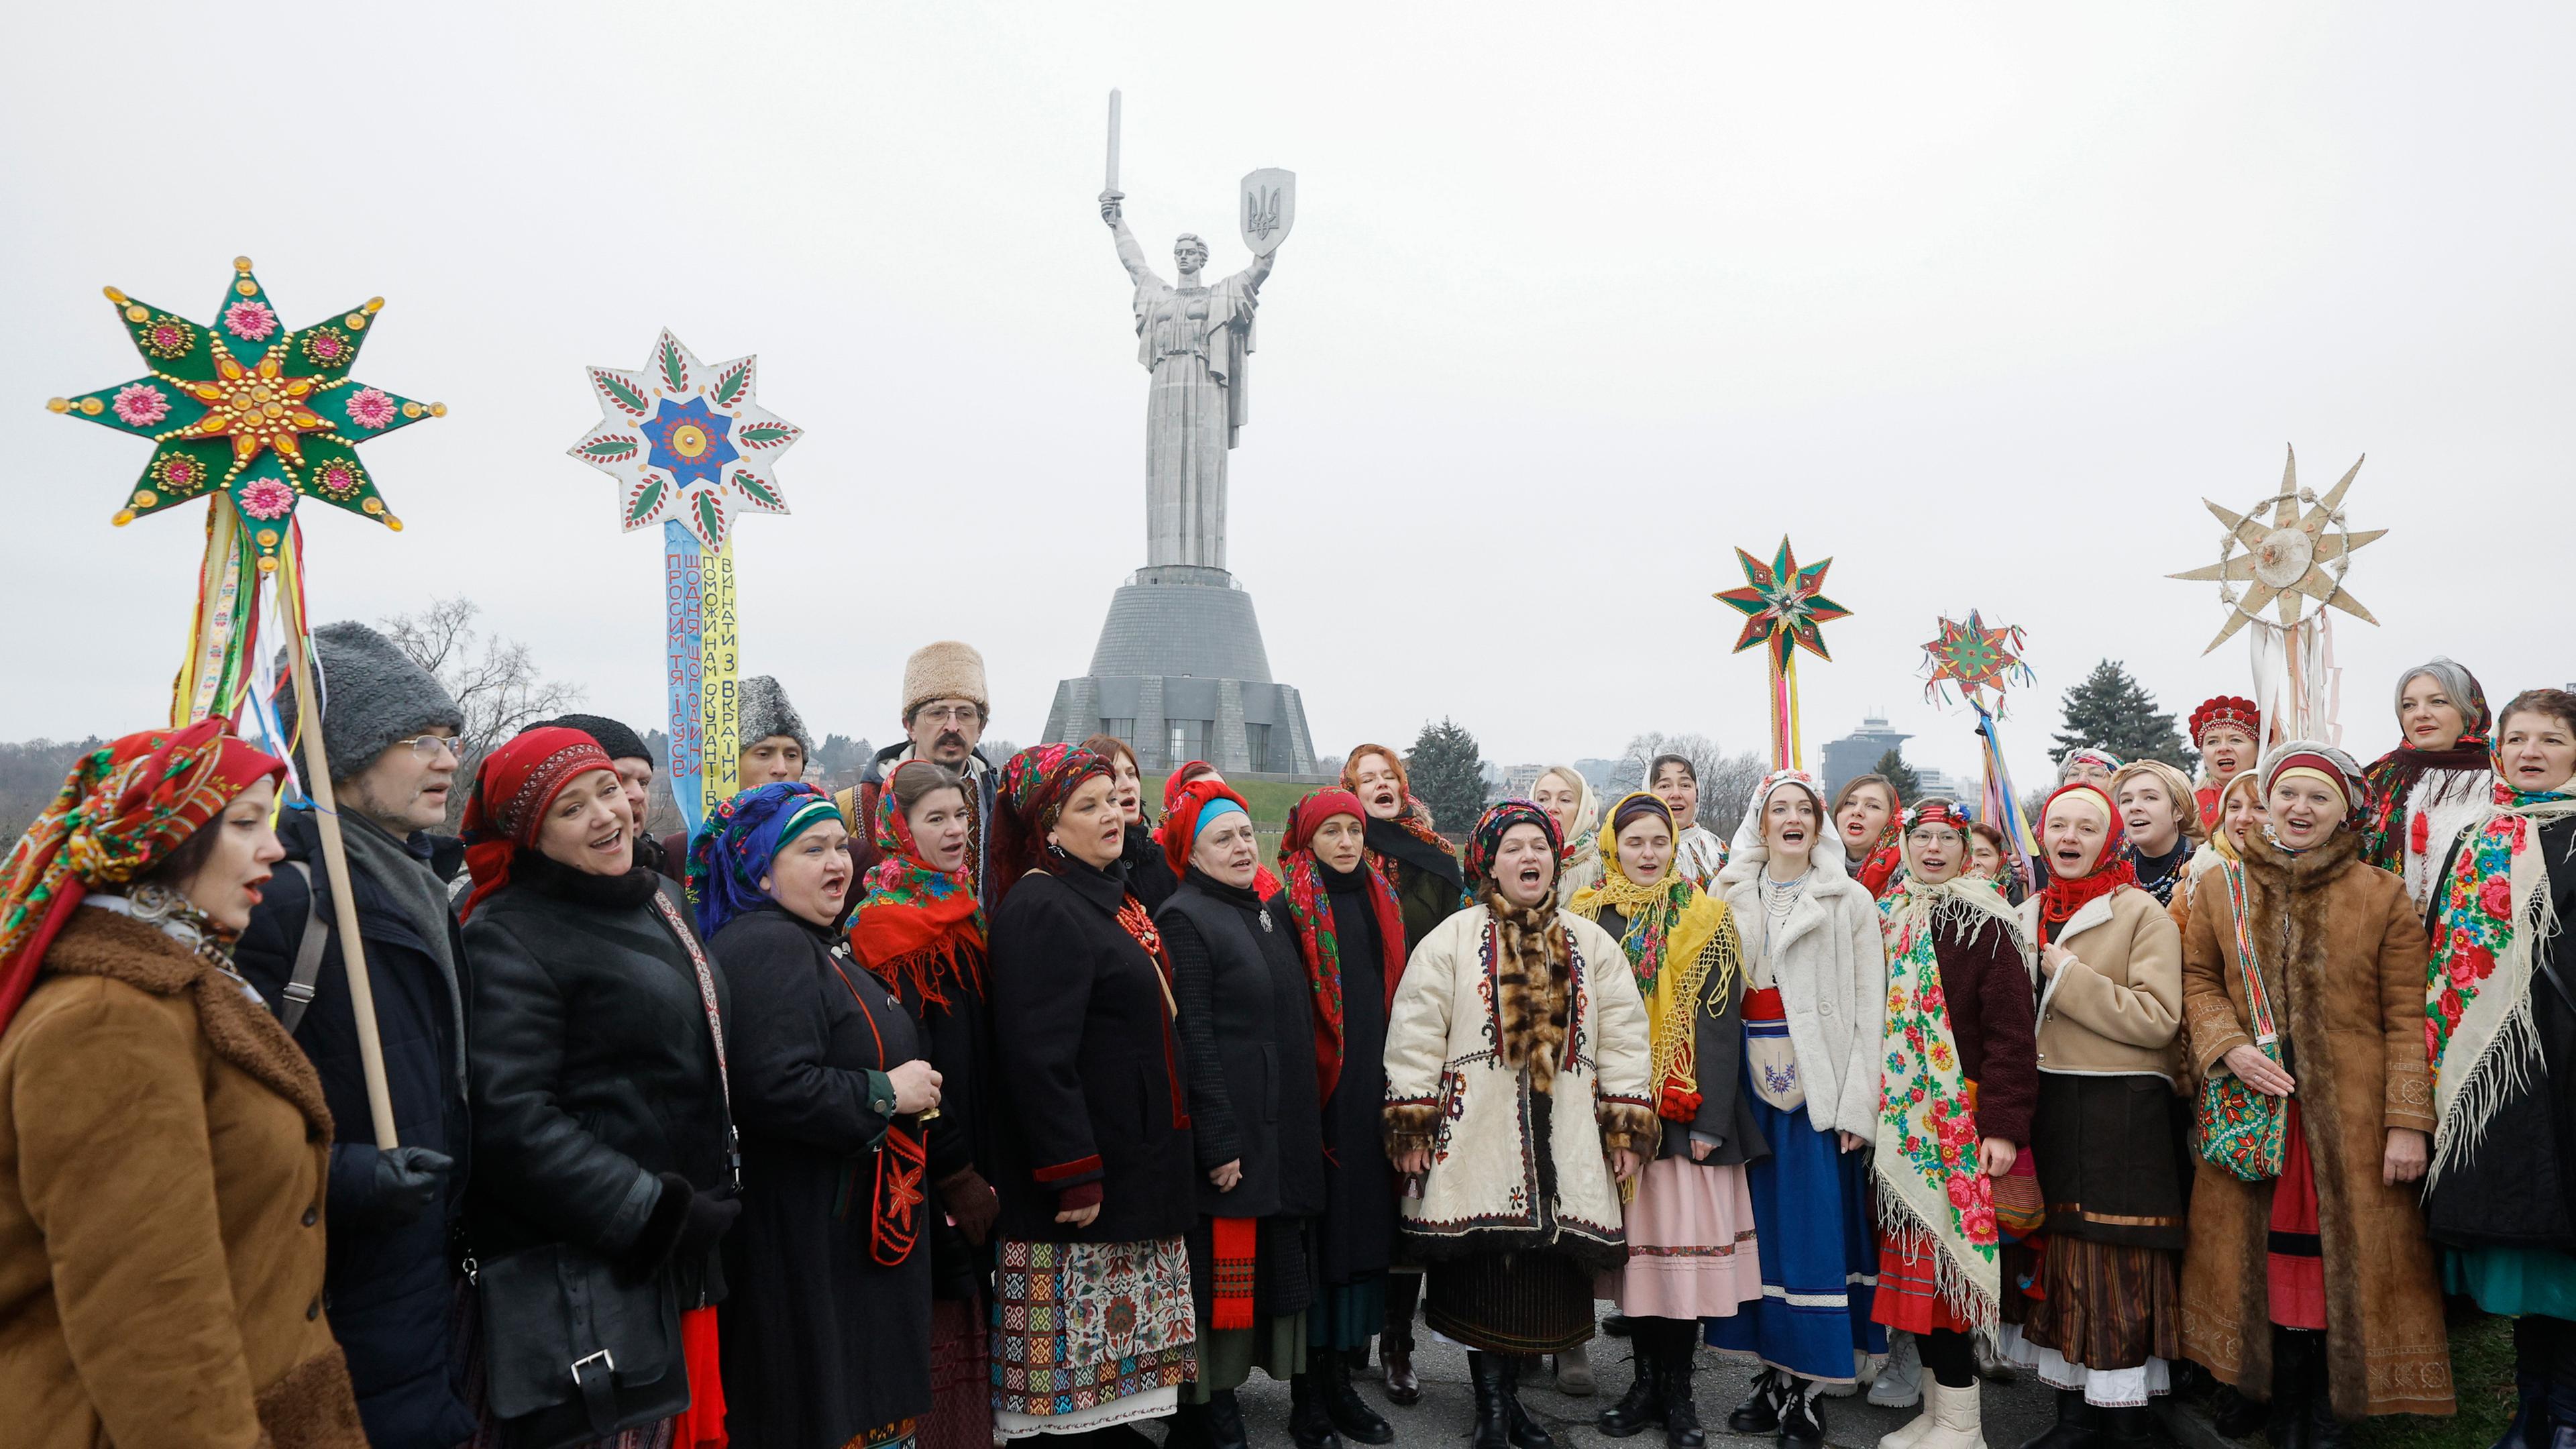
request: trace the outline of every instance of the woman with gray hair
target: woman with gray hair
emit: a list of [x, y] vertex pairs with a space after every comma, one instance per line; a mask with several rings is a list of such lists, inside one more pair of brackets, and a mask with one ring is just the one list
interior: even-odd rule
[[2479, 681], [2459, 663], [2439, 656], [2399, 677], [2393, 704], [2403, 741], [2364, 772], [2369, 792], [2359, 811], [2363, 861], [2399, 875], [2420, 912], [2438, 883], [2435, 877], [2453, 839], [2483, 815], [2494, 779], [2489, 755], [2492, 718]]

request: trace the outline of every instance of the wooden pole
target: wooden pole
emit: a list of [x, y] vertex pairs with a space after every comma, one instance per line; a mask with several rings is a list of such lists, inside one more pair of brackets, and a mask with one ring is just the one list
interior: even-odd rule
[[398, 1146], [370, 981], [365, 966], [361, 936], [331, 784], [320, 713], [312, 682], [298, 577], [281, 580], [280, 599], [289, 637], [286, 642], [306, 763], [305, 784], [314, 805], [326, 872], [332, 891], [376, 1146], [382, 1150]]

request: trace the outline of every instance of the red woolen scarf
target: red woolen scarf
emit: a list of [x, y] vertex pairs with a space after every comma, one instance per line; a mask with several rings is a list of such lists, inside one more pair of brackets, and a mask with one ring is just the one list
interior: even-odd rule
[[[1347, 790], [1326, 787], [1301, 799], [1290, 813], [1279, 859], [1286, 881], [1285, 894], [1289, 912], [1296, 922], [1314, 1005], [1314, 1044], [1321, 1100], [1329, 1100], [1337, 1085], [1344, 1059], [1346, 1023], [1340, 944], [1329, 891], [1324, 882], [1321, 862], [1310, 847], [1315, 832], [1326, 820], [1346, 814], [1366, 823], [1366, 811], [1358, 798]], [[1383, 868], [1364, 853], [1361, 864], [1380, 942], [1384, 1007], [1389, 1011], [1405, 964], [1401, 917], [1394, 890]]]
[[2035, 945], [2044, 946], [2055, 940], [2058, 931], [2081, 907], [2126, 885], [2137, 885], [2134, 867], [2124, 848], [2124, 830], [2120, 814], [2107, 793], [2094, 783], [2078, 781], [2063, 785], [2049, 796], [2040, 813], [2043, 830], [2049, 810], [2063, 797], [2090, 795], [2089, 802], [2102, 810], [2107, 828], [2092, 872], [2071, 880], [2052, 873], [2040, 896], [2039, 928]]

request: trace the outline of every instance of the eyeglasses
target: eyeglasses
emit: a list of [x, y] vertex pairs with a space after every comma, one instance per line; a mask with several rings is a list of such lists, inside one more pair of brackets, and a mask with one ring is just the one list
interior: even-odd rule
[[405, 740], [394, 741], [392, 745], [409, 745], [416, 759], [425, 762], [431, 762], [443, 756], [449, 758], [459, 758], [461, 754], [460, 742], [452, 738], [425, 734]]
[[981, 721], [981, 709], [972, 705], [964, 705], [941, 708], [925, 707], [917, 713], [916, 718], [936, 724], [961, 724]]

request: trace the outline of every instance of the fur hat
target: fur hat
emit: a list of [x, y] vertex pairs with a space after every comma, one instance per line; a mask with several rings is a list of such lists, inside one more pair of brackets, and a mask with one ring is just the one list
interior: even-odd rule
[[815, 747], [800, 716], [789, 702], [778, 682], [771, 676], [752, 676], [741, 681], [737, 695], [740, 746], [746, 749], [764, 739], [779, 736], [793, 737], [809, 760], [815, 754]]
[[[324, 714], [322, 733], [330, 774], [336, 783], [363, 773], [389, 745], [439, 725], [461, 734], [466, 722], [461, 708], [437, 679], [380, 632], [352, 620], [323, 625], [311, 635], [319, 664], [318, 686]], [[297, 732], [298, 709], [285, 652], [280, 650], [276, 666], [281, 682], [276, 701], [282, 730], [291, 740]]]
[[977, 649], [960, 641], [936, 641], [911, 653], [904, 671], [902, 715], [908, 725], [914, 712], [926, 702], [944, 698], [969, 699], [985, 712], [990, 713], [984, 662]]
[[574, 729], [589, 734], [612, 760], [637, 759], [657, 768], [659, 764], [641, 736], [630, 727], [619, 721], [595, 714], [572, 713], [541, 722], [529, 728], [554, 726]]

